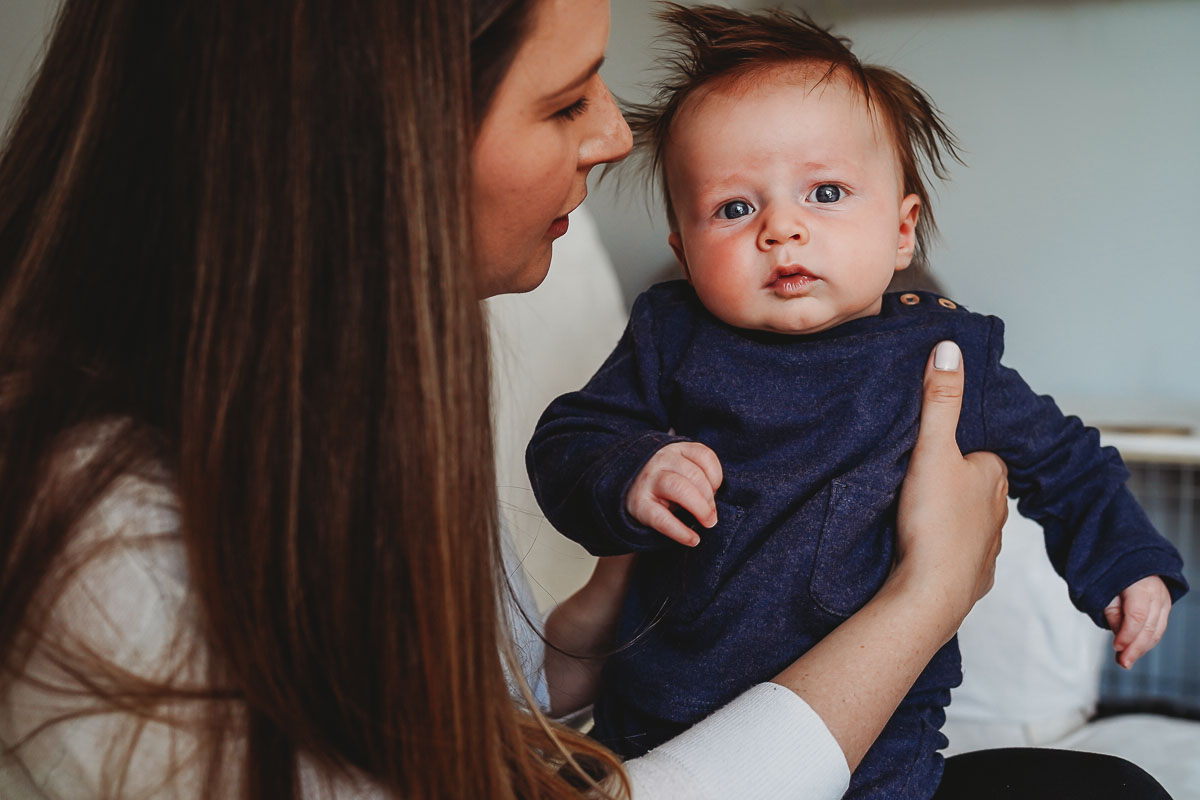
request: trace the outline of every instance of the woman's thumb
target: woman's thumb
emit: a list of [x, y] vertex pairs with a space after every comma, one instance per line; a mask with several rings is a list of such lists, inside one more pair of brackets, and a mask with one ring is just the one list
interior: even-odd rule
[[957, 449], [956, 434], [961, 406], [964, 382], [961, 350], [954, 341], [942, 341], [936, 345], [927, 364], [924, 381], [922, 409], [916, 448], [943, 448], [949, 446]]

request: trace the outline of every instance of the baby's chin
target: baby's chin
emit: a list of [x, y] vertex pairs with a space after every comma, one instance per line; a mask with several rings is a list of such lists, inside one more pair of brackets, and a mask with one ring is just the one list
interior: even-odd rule
[[838, 317], [803, 315], [780, 316], [776, 315], [765, 319], [759, 318], [724, 319], [725, 322], [741, 329], [777, 334], [798, 336], [819, 333], [837, 326], [846, 320]]
[[873, 311], [836, 314], [824, 314], [820, 315], [808, 314], [776, 315], [766, 318], [741, 317], [737, 318], [721, 318], [724, 322], [738, 328], [775, 334], [800, 336], [821, 333], [858, 318], [876, 315], [880, 312], [876, 307]]

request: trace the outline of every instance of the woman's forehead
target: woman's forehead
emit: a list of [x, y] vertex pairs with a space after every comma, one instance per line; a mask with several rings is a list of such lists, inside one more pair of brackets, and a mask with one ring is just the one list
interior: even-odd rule
[[528, 93], [548, 96], [570, 90], [592, 74], [603, 57], [607, 45], [609, 24], [609, 0], [536, 0], [530, 29], [515, 58], [511, 70], [514, 79], [520, 82]]

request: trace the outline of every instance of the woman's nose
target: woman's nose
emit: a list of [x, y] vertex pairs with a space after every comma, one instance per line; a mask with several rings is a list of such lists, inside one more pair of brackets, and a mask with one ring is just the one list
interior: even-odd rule
[[598, 164], [619, 161], [629, 154], [632, 147], [632, 135], [630, 129], [606, 85], [595, 100], [598, 105], [592, 118], [595, 122], [595, 128], [580, 144], [580, 167], [586, 170]]
[[761, 226], [757, 239], [758, 248], [765, 251], [773, 247], [788, 243], [805, 244], [809, 238], [809, 232], [799, 215], [786, 210], [782, 209], [763, 214]]

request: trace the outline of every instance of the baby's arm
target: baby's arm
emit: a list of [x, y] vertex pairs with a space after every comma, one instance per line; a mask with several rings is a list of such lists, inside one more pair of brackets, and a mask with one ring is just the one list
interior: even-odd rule
[[641, 523], [684, 545], [693, 546], [699, 543], [699, 536], [682, 522], [672, 510], [676, 506], [687, 511], [708, 529], [717, 524], [715, 492], [724, 479], [718, 456], [710, 448], [697, 442], [675, 442], [665, 446], [653, 455], [642, 468], [630, 486], [625, 502], [627, 513]]
[[[986, 375], [982, 392], [985, 433], [981, 447], [1002, 457], [1008, 466], [1010, 485], [1021, 513], [1043, 525], [1047, 551], [1057, 572], [1066, 580], [1072, 602], [1101, 628], [1113, 628], [1113, 604], [1116, 597], [1124, 608], [1136, 596], [1140, 615], [1145, 599], [1141, 590], [1126, 594], [1146, 576], [1159, 576], [1156, 588], [1165, 588], [1171, 602], [1176, 602], [1188, 589], [1179, 552], [1157, 531], [1125, 483], [1130, 475], [1115, 448], [1102, 446], [1097, 429], [1086, 427], [1078, 417], [1065, 416], [1050, 397], [1037, 395], [1016, 372], [1002, 365], [1003, 324], [991, 319]], [[1126, 666], [1149, 649], [1150, 637], [1137, 641], [1141, 627], [1136, 619], [1126, 620], [1134, 608], [1129, 605], [1129, 615], [1122, 610], [1117, 647], [1124, 652], [1117, 661]], [[1156, 625], [1155, 616], [1140, 618]]]
[[1138, 659], [1156, 645], [1165, 631], [1172, 604], [1169, 589], [1159, 576], [1150, 576], [1137, 581], [1122, 591], [1104, 610], [1105, 619], [1115, 635], [1114, 642], [1117, 663], [1125, 669], [1130, 669]]
[[674, 433], [670, 406], [671, 378], [678, 356], [674, 348], [666, 346], [656, 327], [661, 325], [673, 331], [686, 329], [689, 320], [676, 316], [671, 303], [658, 303], [662, 292], [651, 289], [635, 302], [626, 331], [612, 354], [581, 390], [558, 397], [541, 417], [526, 453], [531, 486], [543, 512], [556, 529], [584, 546], [592, 555], [607, 556], [673, 547], [674, 543], [630, 514], [626, 506], [630, 485], [647, 464], [668, 445], [687, 439]]

